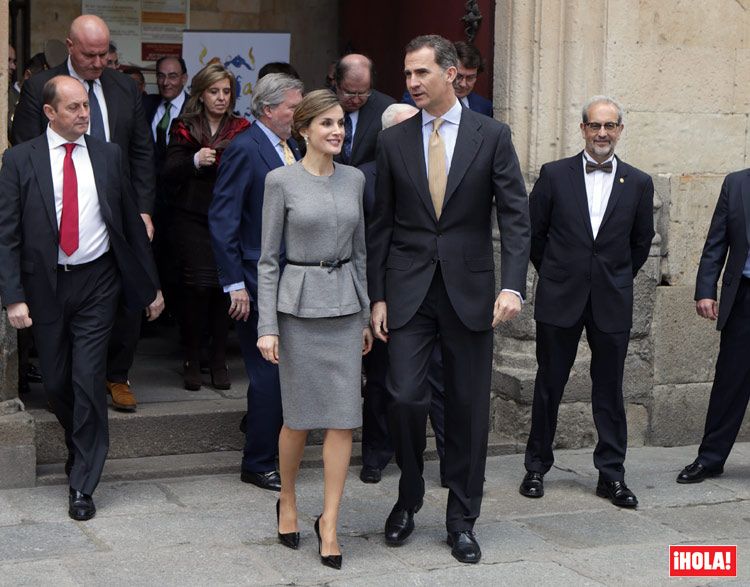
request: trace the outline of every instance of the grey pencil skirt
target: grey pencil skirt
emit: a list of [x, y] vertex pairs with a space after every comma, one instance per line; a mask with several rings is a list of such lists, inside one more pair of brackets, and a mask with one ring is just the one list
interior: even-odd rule
[[284, 424], [289, 428], [301, 430], [314, 429], [352, 429], [362, 425], [361, 394], [361, 360], [363, 320], [361, 313], [329, 318], [300, 318], [286, 313], [278, 313], [279, 341], [279, 372]]

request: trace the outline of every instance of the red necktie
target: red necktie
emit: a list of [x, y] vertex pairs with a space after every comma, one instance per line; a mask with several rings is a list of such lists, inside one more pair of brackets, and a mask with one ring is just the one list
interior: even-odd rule
[[63, 165], [63, 186], [62, 209], [59, 235], [60, 247], [66, 255], [71, 256], [79, 247], [79, 225], [78, 192], [77, 178], [72, 156], [73, 149], [77, 146], [74, 142], [65, 144], [66, 152]]

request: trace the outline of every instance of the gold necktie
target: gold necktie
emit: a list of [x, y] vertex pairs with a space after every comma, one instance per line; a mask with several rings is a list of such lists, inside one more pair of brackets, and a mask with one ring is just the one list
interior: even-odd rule
[[295, 158], [293, 153], [286, 140], [281, 140], [280, 142], [284, 155], [285, 165], [291, 165], [295, 163]]
[[440, 127], [444, 121], [440, 118], [433, 119], [433, 130], [430, 136], [428, 148], [428, 181], [429, 189], [436, 215], [439, 221], [443, 205], [447, 181], [445, 144], [439, 132]]

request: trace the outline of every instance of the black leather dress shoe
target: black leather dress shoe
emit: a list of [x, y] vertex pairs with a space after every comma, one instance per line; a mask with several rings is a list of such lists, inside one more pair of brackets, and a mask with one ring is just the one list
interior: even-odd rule
[[692, 463], [684, 468], [682, 470], [677, 477], [676, 482], [682, 484], [699, 483], [703, 481], [707, 478], [718, 476], [723, 474], [723, 467], [716, 469], [709, 469], [696, 460]]
[[42, 377], [41, 372], [37, 369], [35, 365], [31, 363], [29, 363], [26, 370], [26, 378], [29, 383], [42, 383]]
[[274, 470], [263, 473], [253, 472], [242, 470], [241, 473], [241, 481], [245, 483], [249, 483], [266, 490], [280, 491], [281, 485], [280, 476], [278, 472]]
[[80, 521], [85, 521], [94, 517], [96, 510], [92, 497], [70, 487], [69, 492], [69, 515], [73, 520]]
[[388, 546], [398, 546], [402, 545], [414, 530], [414, 514], [420, 510], [422, 504], [411, 510], [403, 508], [397, 503], [393, 508], [386, 521], [385, 526], [385, 541]]
[[607, 481], [600, 477], [597, 485], [596, 492], [597, 496], [609, 499], [613, 505], [625, 508], [634, 508], [638, 506], [638, 501], [635, 495], [626, 485], [623, 481]]
[[528, 471], [525, 476], [519, 488], [519, 493], [525, 497], [534, 498], [539, 498], [544, 495], [543, 476], [543, 473]]
[[363, 466], [360, 472], [359, 476], [361, 481], [365, 483], [370, 483], [372, 484], [381, 482], [382, 475], [381, 470], [374, 467], [367, 466]]
[[448, 545], [451, 546], [451, 553], [454, 558], [463, 563], [478, 563], [481, 558], [481, 550], [475, 536], [473, 531], [469, 530], [465, 530], [448, 533], [447, 540]]

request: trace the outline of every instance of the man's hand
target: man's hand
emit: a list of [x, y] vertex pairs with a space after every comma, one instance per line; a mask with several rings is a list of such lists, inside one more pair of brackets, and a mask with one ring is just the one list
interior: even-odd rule
[[278, 349], [279, 343], [279, 339], [278, 335], [265, 335], [258, 338], [257, 342], [257, 346], [261, 353], [264, 359], [274, 364], [279, 364], [279, 358]]
[[140, 215], [144, 223], [149, 241], [153, 240], [155, 230], [150, 214], [145, 213], [141, 213]]
[[699, 316], [713, 321], [717, 319], [718, 315], [718, 303], [716, 300], [705, 298], [707, 299], [701, 299], [696, 302], [696, 311]]
[[371, 310], [371, 324], [373, 333], [375, 337], [384, 342], [388, 342], [387, 311], [386, 301], [378, 301], [373, 304]]
[[29, 309], [26, 303], [22, 302], [9, 304], [7, 307], [7, 314], [10, 324], [17, 329], [23, 329], [32, 326], [32, 320], [29, 314]]
[[373, 344], [374, 338], [371, 330], [369, 326], [363, 329], [363, 339], [362, 356], [367, 355], [371, 351]]
[[165, 305], [163, 296], [161, 290], [157, 290], [156, 296], [154, 300], [145, 310], [146, 316], [149, 321], [153, 321], [157, 319], [164, 309]]
[[251, 304], [247, 290], [245, 288], [238, 290], [229, 292], [231, 301], [228, 313], [231, 319], [238, 320], [247, 321], [251, 310]]
[[522, 306], [519, 298], [515, 293], [508, 291], [502, 291], [498, 296], [494, 304], [493, 313], [492, 328], [496, 327], [499, 323], [511, 320], [519, 314]]

